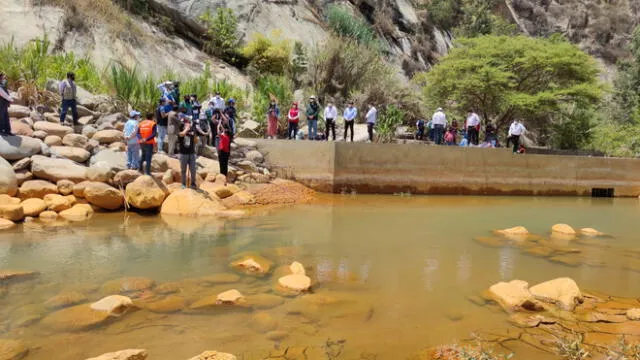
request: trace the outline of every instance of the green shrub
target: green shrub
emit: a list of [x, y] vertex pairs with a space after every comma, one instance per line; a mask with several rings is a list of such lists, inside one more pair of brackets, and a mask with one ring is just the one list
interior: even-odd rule
[[392, 104], [385, 107], [380, 111], [376, 127], [377, 137], [376, 141], [382, 143], [388, 143], [393, 140], [397, 129], [403, 122], [406, 114], [396, 106]]
[[301, 42], [295, 41], [293, 51], [293, 56], [290, 69], [291, 76], [296, 88], [300, 87], [304, 82], [304, 75], [308, 68], [309, 64], [308, 60], [307, 52], [304, 46]]
[[252, 40], [248, 42], [241, 52], [249, 60], [250, 65], [257, 70], [259, 74], [268, 74], [281, 75], [289, 70], [291, 54], [291, 47], [289, 42], [285, 40], [275, 42], [261, 34], [256, 34]]
[[432, 24], [442, 29], [450, 30], [457, 26], [463, 14], [462, 9], [462, 4], [460, 0], [432, 0], [427, 7], [429, 19]]
[[206, 25], [208, 40], [205, 45], [205, 50], [216, 56], [221, 58], [226, 61], [234, 62], [234, 56], [236, 55], [239, 42], [238, 21], [235, 15], [231, 9], [223, 7], [218, 7], [213, 15], [209, 9], [199, 18]]
[[328, 7], [327, 14], [327, 20], [329, 25], [335, 33], [339, 36], [352, 39], [363, 45], [373, 49], [380, 49], [381, 45], [370, 25], [363, 19], [355, 14], [346, 6], [333, 4]]
[[280, 132], [285, 132], [288, 121], [286, 115], [292, 102], [293, 89], [293, 85], [291, 81], [288, 77], [284, 76], [267, 75], [258, 79], [254, 90], [253, 99], [252, 116], [253, 120], [259, 123], [264, 127], [266, 122], [266, 113], [272, 98], [276, 99], [281, 111], [279, 126]]

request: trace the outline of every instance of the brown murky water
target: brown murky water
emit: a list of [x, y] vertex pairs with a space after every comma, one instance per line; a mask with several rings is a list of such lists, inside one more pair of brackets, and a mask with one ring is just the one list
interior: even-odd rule
[[[468, 301], [497, 281], [519, 278], [534, 283], [562, 276], [572, 277], [583, 288], [621, 296], [637, 296], [640, 286], [640, 266], [638, 226], [640, 207], [636, 199], [600, 199], [554, 198], [335, 196], [322, 205], [291, 207], [251, 218], [222, 222], [191, 219], [170, 219], [132, 214], [100, 214], [87, 223], [52, 227], [34, 223], [0, 235], [0, 268], [15, 268], [41, 271], [41, 277], [15, 284], [0, 290], [0, 338], [22, 339], [31, 349], [28, 360], [81, 359], [126, 348], [148, 348], [151, 359], [187, 359], [207, 349], [234, 353], [244, 359], [262, 359], [280, 354], [284, 348], [305, 347], [308, 359], [403, 359], [426, 347], [468, 338], [474, 330], [507, 327], [506, 315]], [[211, 274], [231, 272], [228, 266], [235, 254], [246, 251], [257, 252], [281, 265], [296, 260], [306, 265], [318, 283], [312, 295], [324, 303], [309, 302], [302, 314], [291, 310], [302, 302], [288, 297], [283, 304], [266, 310], [286, 337], [275, 342], [256, 330], [251, 319], [258, 310], [217, 313], [189, 313], [161, 314], [143, 310], [127, 314], [111, 324], [92, 330], [72, 333], [51, 331], [39, 321], [52, 312], [42, 307], [43, 302], [62, 291], [73, 290], [84, 293], [91, 302], [102, 297], [100, 287], [109, 280], [126, 276], [145, 276], [159, 284], [178, 281], [187, 304], [234, 287], [247, 295], [271, 292], [271, 279], [243, 278], [235, 284], [213, 286], [198, 280]], [[559, 263], [526, 254], [517, 247], [488, 247], [473, 240], [477, 236], [486, 236], [493, 229], [522, 225], [534, 233], [546, 236], [552, 224], [562, 222], [577, 227], [593, 227], [614, 237], [570, 244], [580, 249], [580, 264]], [[327, 339], [345, 339], [340, 357], [325, 356]], [[152, 290], [129, 295], [142, 301], [163, 298]], [[539, 353], [523, 347], [515, 358], [544, 358]]]

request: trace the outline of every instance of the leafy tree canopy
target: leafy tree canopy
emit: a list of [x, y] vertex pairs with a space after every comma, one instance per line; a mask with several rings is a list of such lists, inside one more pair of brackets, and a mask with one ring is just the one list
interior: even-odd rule
[[558, 115], [573, 107], [587, 108], [597, 103], [601, 97], [602, 89], [597, 79], [598, 70], [593, 59], [562, 38], [537, 39], [520, 36], [513, 37], [501, 36], [483, 36], [471, 39], [460, 39], [450, 53], [439, 62], [430, 72], [418, 74], [414, 80], [423, 87], [424, 96], [430, 106], [452, 106], [461, 112], [473, 107], [485, 119], [492, 120], [499, 129], [517, 117], [523, 118], [540, 126], [548, 125]]

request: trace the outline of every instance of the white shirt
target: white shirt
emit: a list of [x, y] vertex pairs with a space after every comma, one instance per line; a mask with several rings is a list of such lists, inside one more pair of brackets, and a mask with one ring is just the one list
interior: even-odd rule
[[210, 99], [210, 102], [213, 102], [213, 108], [215, 109], [224, 110], [225, 106], [225, 101], [222, 97], [218, 96], [214, 96], [214, 97]]
[[466, 125], [468, 127], [475, 127], [479, 125], [480, 125], [480, 119], [478, 115], [474, 112], [467, 118]]
[[446, 126], [447, 124], [446, 116], [443, 111], [439, 111], [435, 112], [432, 118], [432, 124], [435, 125], [441, 125]]
[[358, 114], [357, 108], [353, 107], [349, 107], [345, 108], [343, 115], [344, 120], [347, 121], [353, 121], [357, 116], [357, 112]]
[[338, 115], [338, 112], [336, 107], [334, 106], [328, 106], [325, 108], [324, 115], [324, 119], [333, 119], [333, 120], [337, 119]]
[[508, 134], [510, 136], [515, 135], [513, 136], [518, 136], [523, 134], [526, 130], [526, 129], [521, 123], [513, 122], [510, 127]]
[[366, 122], [371, 124], [375, 124], [376, 122], [377, 114], [377, 110], [375, 107], [371, 107], [367, 113], [366, 116]]

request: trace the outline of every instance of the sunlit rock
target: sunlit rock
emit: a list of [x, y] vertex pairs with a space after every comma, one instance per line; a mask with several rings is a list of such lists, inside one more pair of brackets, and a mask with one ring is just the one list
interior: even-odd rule
[[76, 204], [69, 209], [60, 212], [59, 215], [66, 220], [73, 221], [83, 221], [87, 220], [92, 216], [94, 212], [92, 207], [88, 204]]
[[541, 283], [534, 286], [529, 289], [530, 293], [538, 300], [554, 304], [560, 308], [567, 311], [573, 311], [576, 305], [582, 303], [583, 297], [575, 281], [569, 278], [559, 278]]
[[575, 236], [576, 235], [576, 231], [570, 226], [566, 224], [554, 224], [551, 229], [552, 233]]
[[264, 276], [270, 272], [273, 265], [273, 262], [259, 255], [248, 255], [244, 256], [238, 260], [231, 263], [230, 266], [235, 269], [247, 275], [258, 276]]
[[217, 299], [218, 303], [223, 304], [236, 304], [242, 301], [244, 301], [244, 297], [238, 290], [234, 289], [223, 292], [217, 295]]
[[635, 321], [640, 320], [640, 308], [633, 308], [628, 310], [627, 309], [626, 316], [629, 318], [627, 319], [633, 320]]
[[306, 275], [306, 272], [304, 266], [300, 263], [296, 261], [289, 266], [292, 274], [299, 275]]
[[282, 277], [278, 279], [278, 286], [274, 290], [281, 293], [285, 290], [284, 294], [288, 295], [292, 294], [296, 295], [308, 290], [311, 286], [311, 279], [305, 275], [293, 274]]
[[603, 236], [605, 235], [604, 233], [592, 228], [583, 228], [581, 229], [580, 230], [580, 234], [584, 236], [593, 237]]
[[492, 285], [489, 289], [489, 296], [500, 305], [504, 309], [509, 312], [518, 311], [524, 309], [531, 311], [539, 311], [543, 310], [542, 306], [537, 302], [529, 290], [527, 281], [513, 280], [509, 282], [502, 282]]
[[104, 354], [99, 356], [86, 359], [87, 360], [146, 360], [148, 355], [147, 351], [143, 349], [126, 349], [128, 350], [123, 350], [115, 352], [109, 353]]
[[119, 295], [111, 295], [101, 299], [98, 301], [91, 304], [90, 307], [93, 310], [105, 312], [111, 316], [119, 316], [123, 314], [130, 308], [134, 305], [131, 299], [125, 296]]
[[5, 339], [0, 339], [0, 359], [7, 360], [19, 360], [24, 358], [29, 354], [29, 350], [23, 342], [17, 340]]

